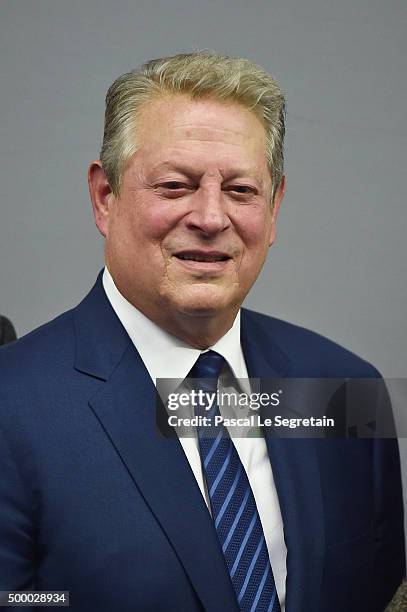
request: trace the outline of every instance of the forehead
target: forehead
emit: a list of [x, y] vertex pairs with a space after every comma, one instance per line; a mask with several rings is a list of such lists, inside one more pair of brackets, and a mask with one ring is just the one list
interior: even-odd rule
[[207, 99], [193, 100], [185, 95], [175, 95], [153, 100], [145, 104], [141, 109], [138, 117], [136, 138], [139, 153], [149, 157], [151, 162], [168, 165], [182, 161], [195, 165], [201, 161], [206, 163], [210, 160], [221, 164], [243, 166], [250, 170], [267, 168], [266, 157], [266, 133], [260, 119], [251, 111], [238, 104]]

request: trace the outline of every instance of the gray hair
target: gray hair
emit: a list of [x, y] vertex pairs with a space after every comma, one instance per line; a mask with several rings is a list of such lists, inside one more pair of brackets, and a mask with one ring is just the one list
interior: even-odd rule
[[275, 79], [260, 67], [246, 59], [223, 56], [207, 51], [195, 52], [150, 60], [138, 70], [134, 70], [117, 78], [109, 88], [106, 97], [104, 137], [100, 157], [109, 184], [114, 194], [119, 196], [122, 176], [126, 163], [137, 150], [136, 133], [136, 125], [139, 112], [143, 104], [157, 98], [170, 94], [187, 94], [193, 99], [206, 98], [237, 103], [254, 112], [261, 121], [265, 129], [267, 146], [266, 154], [273, 185], [272, 199], [283, 177], [283, 145], [285, 130], [285, 98]]

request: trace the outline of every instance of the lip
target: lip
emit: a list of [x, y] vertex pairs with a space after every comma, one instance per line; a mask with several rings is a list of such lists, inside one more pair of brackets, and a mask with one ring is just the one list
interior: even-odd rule
[[[209, 272], [223, 271], [233, 259], [226, 252], [215, 250], [191, 249], [185, 249], [174, 254], [175, 259], [184, 267], [192, 271]], [[217, 261], [204, 261], [188, 260], [180, 258], [180, 256], [186, 256], [208, 258], [217, 258]]]

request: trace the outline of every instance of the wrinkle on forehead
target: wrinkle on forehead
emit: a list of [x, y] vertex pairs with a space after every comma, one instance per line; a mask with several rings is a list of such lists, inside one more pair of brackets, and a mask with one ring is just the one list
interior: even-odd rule
[[237, 130], [219, 127], [199, 125], [179, 126], [170, 123], [166, 125], [161, 125], [159, 130], [152, 126], [142, 131], [139, 144], [150, 148], [158, 144], [163, 146], [167, 143], [172, 143], [176, 142], [178, 148], [193, 146], [218, 144], [237, 149], [239, 148], [247, 154], [261, 154], [266, 151], [266, 137], [259, 139], [259, 135], [250, 131]]
[[[157, 120], [160, 124], [160, 129], [164, 131], [180, 130], [184, 132], [188, 138], [206, 139], [205, 130], [212, 134], [221, 133], [240, 136], [245, 139], [256, 139], [252, 132], [260, 130], [265, 142], [266, 138], [265, 127], [256, 113], [235, 102], [224, 101], [209, 99], [202, 99], [192, 100], [188, 95], [176, 94], [151, 100], [143, 105], [140, 110], [138, 120], [138, 130], [140, 134], [155, 131]], [[221, 122], [226, 115], [229, 124], [226, 128]], [[220, 123], [219, 127], [215, 126], [216, 122]], [[202, 129], [202, 134], [197, 133]]]
[[185, 124], [177, 124], [175, 123], [171, 125], [173, 129], [180, 132], [188, 140], [210, 142], [214, 140], [218, 141], [220, 140], [235, 145], [240, 144], [236, 141], [236, 137], [240, 140], [255, 140], [253, 136], [249, 135], [241, 130], [229, 128], [202, 125], [198, 126], [187, 123]]

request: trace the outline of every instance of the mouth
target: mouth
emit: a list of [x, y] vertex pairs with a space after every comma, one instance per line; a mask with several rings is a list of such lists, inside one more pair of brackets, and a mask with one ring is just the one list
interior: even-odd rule
[[199, 262], [206, 263], [213, 263], [224, 262], [229, 260], [232, 258], [224, 252], [216, 251], [188, 250], [190, 251], [183, 251], [175, 254], [175, 257], [183, 261]]
[[185, 250], [174, 254], [174, 257], [184, 266], [192, 270], [204, 272], [209, 272], [222, 271], [227, 266], [228, 262], [232, 261], [232, 257], [225, 252], [217, 251], [206, 251], [193, 249], [195, 250]]

